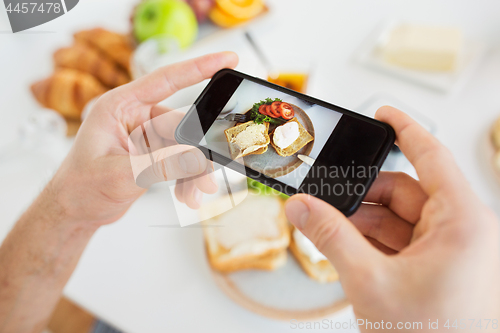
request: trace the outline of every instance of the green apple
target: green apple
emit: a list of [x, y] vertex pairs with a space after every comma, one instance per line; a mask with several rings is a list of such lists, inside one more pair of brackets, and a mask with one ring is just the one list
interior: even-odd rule
[[190, 6], [185, 2], [181, 0], [145, 0], [138, 5], [133, 19], [133, 25], [134, 35], [140, 43], [151, 37], [160, 35], [174, 38], [178, 41], [180, 48], [185, 48], [191, 45], [195, 41], [198, 30], [198, 26], [196, 17]]

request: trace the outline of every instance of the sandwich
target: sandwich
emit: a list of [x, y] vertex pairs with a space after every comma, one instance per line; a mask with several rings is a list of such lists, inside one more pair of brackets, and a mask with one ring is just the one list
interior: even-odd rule
[[276, 127], [272, 134], [271, 144], [279, 155], [285, 157], [290, 156], [298, 152], [299, 150], [310, 142], [314, 140], [314, 137], [310, 134], [307, 131], [297, 119], [298, 118], [293, 118], [281, 126]]
[[252, 154], [261, 154], [265, 153], [270, 142], [270, 138], [268, 133], [269, 129], [269, 123], [258, 124], [253, 121], [248, 121], [225, 130], [224, 132], [229, 146], [230, 154], [232, 159], [236, 159], [242, 157]]
[[[246, 269], [252, 269], [273, 270], [284, 265], [287, 257], [286, 250], [290, 241], [290, 231], [283, 207], [283, 201], [277, 196], [263, 196], [249, 194], [242, 202], [235, 207], [219, 215], [204, 221], [204, 231], [208, 260], [213, 269], [226, 273]], [[227, 197], [224, 197], [201, 208], [200, 216], [214, 216], [213, 212], [221, 212], [220, 206], [227, 205]]]
[[337, 281], [339, 277], [337, 272], [333, 266], [321, 252], [317, 250], [314, 244], [297, 229], [292, 226], [292, 234], [289, 249], [307, 275], [318, 282], [324, 283]]

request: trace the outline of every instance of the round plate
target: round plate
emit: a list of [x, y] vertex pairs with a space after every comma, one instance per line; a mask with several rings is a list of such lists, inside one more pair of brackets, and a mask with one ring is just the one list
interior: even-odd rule
[[212, 270], [212, 274], [217, 285], [224, 293], [236, 303], [250, 311], [263, 316], [280, 320], [309, 320], [316, 319], [331, 315], [343, 309], [349, 305], [339, 282], [335, 282], [322, 284], [308, 277], [290, 253], [286, 253], [288, 257], [285, 265], [273, 271], [246, 270], [225, 274]]
[[[246, 165], [249, 166], [256, 171], [272, 178], [283, 176], [297, 169], [303, 162], [295, 155], [300, 154], [308, 156], [312, 151], [314, 140], [313, 140], [300, 149], [297, 153], [291, 156], [285, 157], [278, 155], [273, 147], [270, 145], [265, 153], [258, 155], [248, 155], [243, 158]], [[303, 109], [297, 106], [289, 103], [293, 108], [296, 118], [309, 133], [314, 137], [315, 137], [314, 127], [311, 120]], [[269, 132], [273, 131], [275, 127], [270, 127]]]

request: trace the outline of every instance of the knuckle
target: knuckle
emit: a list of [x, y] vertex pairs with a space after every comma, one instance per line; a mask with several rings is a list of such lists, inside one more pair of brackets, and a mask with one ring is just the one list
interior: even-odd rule
[[406, 178], [407, 174], [401, 171], [398, 171], [394, 172], [394, 175], [397, 180], [404, 180]]
[[434, 216], [438, 215], [441, 209], [442, 205], [442, 201], [440, 197], [436, 195], [428, 200], [424, 205], [422, 209], [421, 216], [422, 219], [425, 219]]
[[413, 182], [416, 180], [405, 172], [397, 171], [399, 172], [395, 172], [395, 179], [396, 183], [402, 183]]

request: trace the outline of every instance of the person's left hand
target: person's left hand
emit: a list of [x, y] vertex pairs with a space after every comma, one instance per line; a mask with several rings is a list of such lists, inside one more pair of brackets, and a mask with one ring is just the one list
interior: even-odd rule
[[[225, 68], [234, 68], [238, 61], [237, 55], [230, 51], [208, 55], [167, 66], [128, 84], [112, 90], [100, 97], [81, 126], [72, 149], [48, 187], [59, 208], [74, 221], [81, 221], [100, 225], [116, 221], [145, 190], [137, 185], [134, 179], [129, 154], [129, 134], [137, 127], [155, 117], [169, 112], [166, 108], [155, 105], [177, 91], [209, 78], [219, 70]], [[206, 174], [212, 167], [200, 150], [190, 146], [176, 144], [173, 137], [174, 131], [183, 114], [173, 111], [168, 116], [160, 135], [173, 144], [153, 152], [154, 160], [160, 168], [157, 181], [179, 179], [176, 191], [177, 198], [192, 208], [198, 208], [202, 192], [213, 193], [217, 190], [217, 185], [211, 174]], [[201, 174], [196, 181], [186, 183], [181, 180]]]

